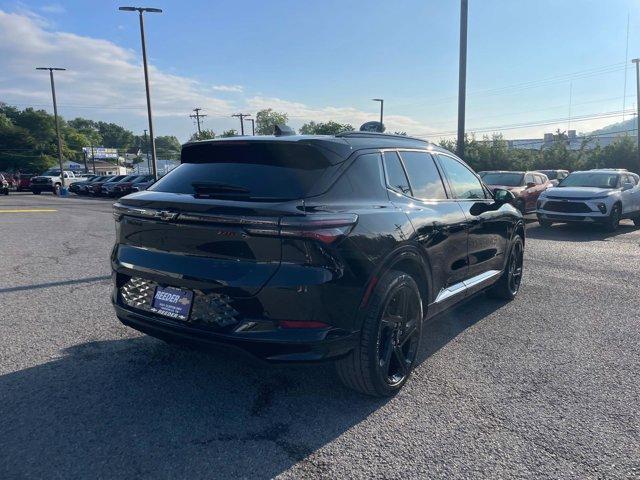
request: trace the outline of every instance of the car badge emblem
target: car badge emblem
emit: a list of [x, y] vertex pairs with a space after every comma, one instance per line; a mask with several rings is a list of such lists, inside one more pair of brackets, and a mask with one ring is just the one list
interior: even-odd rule
[[156, 218], [160, 220], [167, 221], [175, 220], [177, 218], [178, 214], [174, 212], [166, 211], [159, 211], [154, 213], [154, 218]]

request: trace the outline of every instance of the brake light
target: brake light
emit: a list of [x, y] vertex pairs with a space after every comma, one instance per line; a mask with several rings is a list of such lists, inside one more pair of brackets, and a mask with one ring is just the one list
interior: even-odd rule
[[357, 222], [358, 216], [354, 214], [326, 214], [318, 213], [300, 217], [284, 217], [280, 222], [280, 237], [299, 238], [317, 240], [327, 244], [332, 243], [338, 239], [349, 234]]

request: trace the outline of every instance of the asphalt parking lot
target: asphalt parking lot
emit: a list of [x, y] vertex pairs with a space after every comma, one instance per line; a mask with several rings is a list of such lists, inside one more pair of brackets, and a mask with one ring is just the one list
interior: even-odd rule
[[640, 478], [640, 275], [640, 230], [627, 220], [614, 235], [592, 227], [555, 226], [549, 231], [529, 222], [524, 282], [519, 297], [508, 305], [480, 295], [431, 323], [425, 331], [419, 365], [403, 391], [391, 400], [365, 398], [342, 387], [335, 379], [331, 366], [267, 367], [224, 353], [207, 354], [167, 344], [124, 327], [117, 321], [109, 302], [110, 283], [108, 257], [114, 234], [110, 201], [13, 194], [0, 200], [0, 478], [313, 478]]

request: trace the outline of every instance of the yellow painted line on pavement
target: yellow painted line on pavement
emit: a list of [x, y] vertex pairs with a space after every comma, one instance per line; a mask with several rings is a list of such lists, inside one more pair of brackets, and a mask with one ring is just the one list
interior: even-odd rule
[[57, 210], [55, 209], [13, 209], [9, 210], [9, 209], [6, 210], [0, 209], [0, 213], [29, 213], [50, 212], [57, 212]]

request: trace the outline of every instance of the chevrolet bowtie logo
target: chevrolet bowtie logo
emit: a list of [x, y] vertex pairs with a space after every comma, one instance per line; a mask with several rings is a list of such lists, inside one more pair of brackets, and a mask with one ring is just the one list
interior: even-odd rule
[[164, 211], [159, 211], [155, 213], [154, 214], [154, 218], [165, 221], [175, 220], [176, 219], [178, 215], [176, 212]]

